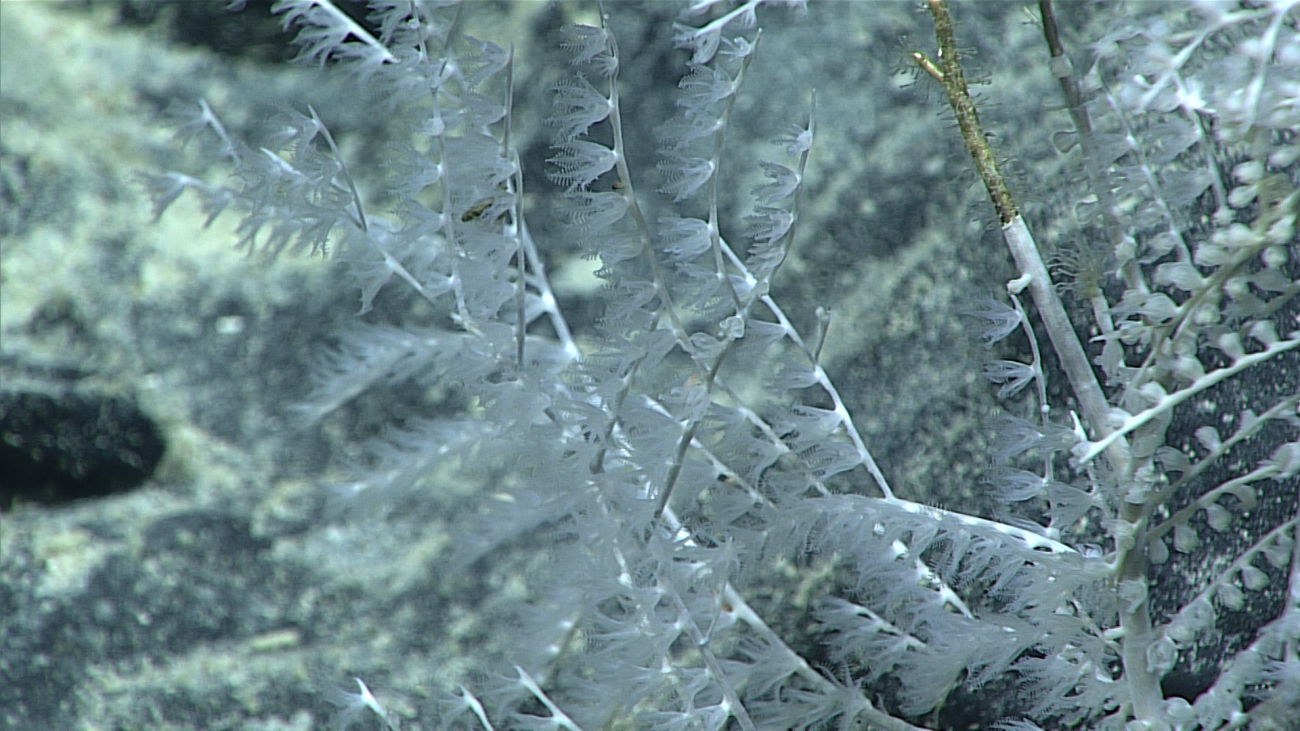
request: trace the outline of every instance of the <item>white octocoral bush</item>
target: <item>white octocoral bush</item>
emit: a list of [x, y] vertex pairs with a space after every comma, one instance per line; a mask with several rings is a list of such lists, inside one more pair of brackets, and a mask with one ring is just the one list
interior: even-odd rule
[[[1149, 6], [1089, 48], [1092, 62], [1078, 75], [1059, 51], [1042, 56], [1062, 83], [1069, 128], [1057, 138], [1081, 174], [1065, 186], [1076, 249], [1054, 258], [1057, 275], [1091, 276], [1086, 286], [1055, 286], [1024, 218], [1003, 216], [1020, 275], [979, 311], [989, 345], [1018, 332], [1032, 345], [1028, 359], [995, 361], [984, 370], [1012, 412], [1000, 423], [991, 490], [1020, 516], [972, 516], [915, 502], [891, 487], [820, 359], [826, 328], [805, 340], [771, 292], [797, 240], [809, 156], [836, 154], [818, 147], [815, 100], [791, 116], [762, 173], [745, 231], [719, 209], [734, 166], [725, 143], [748, 94], [747, 73], [764, 52], [756, 24], [794, 22], [772, 2], [696, 0], [672, 27], [685, 56], [675, 116], [662, 129], [659, 188], [633, 163], [617, 40], [604, 19], [565, 32], [573, 75], [553, 90], [551, 192], [605, 283], [603, 318], [576, 337], [546, 275], [546, 246], [526, 226], [523, 169], [512, 132], [514, 51], [457, 35], [458, 19], [476, 3], [372, 0], [364, 24], [328, 0], [279, 0], [275, 6], [308, 58], [352, 75], [413, 121], [389, 219], [368, 212], [337, 146], [315, 111], [289, 118], [278, 148], [251, 149], [228, 135], [206, 103], [195, 121], [218, 135], [238, 174], [230, 187], [175, 174], [152, 179], [161, 207], [193, 188], [214, 214], [234, 208], [245, 247], [275, 249], [331, 246], [360, 282], [366, 310], [382, 288], [403, 288], [435, 308], [437, 324], [406, 328], [360, 321], [329, 355], [304, 415], [314, 421], [376, 385], [407, 380], [458, 388], [475, 408], [441, 420], [407, 424], [381, 441], [351, 499], [378, 501], [415, 494], [431, 470], [476, 461], [508, 474], [457, 538], [461, 567], [526, 534], [549, 532], [547, 575], [530, 609], [514, 666], [436, 698], [425, 720], [449, 728], [915, 728], [936, 726], [955, 688], [998, 694], [999, 728], [1213, 729], [1288, 723], [1300, 701], [1300, 566], [1296, 503], [1300, 490], [1300, 254], [1295, 239], [1300, 196], [1300, 10], [1295, 2], [1199, 2], [1170, 13]], [[784, 637], [749, 595], [774, 565], [833, 566], [809, 635]], [[381, 708], [364, 683], [345, 713]], [[1056, 361], [1067, 374], [1069, 398], [1051, 396]], [[955, 52], [925, 70], [951, 81]], [[1227, 616], [1245, 615], [1251, 631], [1226, 635]], [[1185, 586], [1179, 568], [1204, 562], [1198, 583]], [[772, 364], [769, 388], [756, 388], [755, 368]], [[1058, 293], [1069, 289], [1078, 308], [1071, 323]]]

